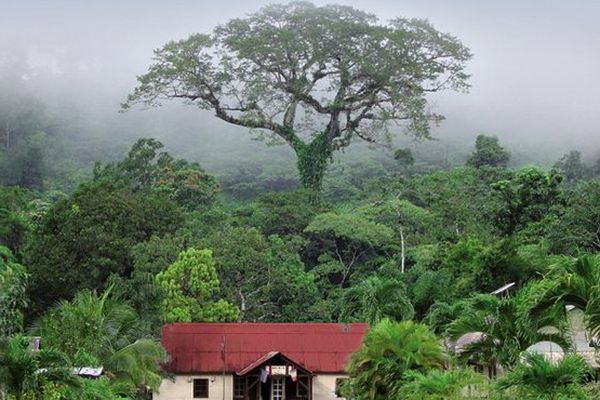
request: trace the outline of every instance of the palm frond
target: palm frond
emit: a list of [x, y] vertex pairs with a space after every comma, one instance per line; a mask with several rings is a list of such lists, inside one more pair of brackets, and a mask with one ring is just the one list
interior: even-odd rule
[[145, 339], [141, 339], [116, 351], [107, 361], [106, 366], [107, 372], [113, 375], [117, 380], [133, 387], [147, 386], [156, 391], [160, 385], [161, 377], [159, 371], [159, 363], [165, 359], [166, 354], [160, 343], [154, 340]]
[[519, 390], [527, 390], [536, 394], [541, 398], [559, 391], [570, 385], [576, 386], [582, 383], [586, 374], [590, 373], [590, 368], [587, 364], [584, 358], [577, 354], [566, 354], [558, 363], [554, 363], [546, 359], [543, 355], [535, 353], [525, 353], [523, 357], [523, 362], [517, 365], [504, 377], [498, 380], [497, 387], [501, 390], [506, 390], [510, 388], [516, 388]]

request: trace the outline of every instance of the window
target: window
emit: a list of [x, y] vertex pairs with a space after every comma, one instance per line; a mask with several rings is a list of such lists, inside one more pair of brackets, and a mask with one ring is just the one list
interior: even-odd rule
[[208, 379], [194, 379], [193, 382], [193, 398], [208, 398], [209, 396], [209, 383]]
[[281, 377], [272, 377], [271, 380], [271, 400], [284, 400], [285, 398], [285, 378]]
[[236, 400], [241, 399], [243, 400], [245, 397], [245, 378], [234, 376], [233, 383], [233, 398]]

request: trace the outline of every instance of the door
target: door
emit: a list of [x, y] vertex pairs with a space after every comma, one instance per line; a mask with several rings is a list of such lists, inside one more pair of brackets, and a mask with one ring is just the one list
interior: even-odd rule
[[271, 378], [271, 396], [270, 400], [285, 400], [285, 377], [275, 377], [275, 376]]

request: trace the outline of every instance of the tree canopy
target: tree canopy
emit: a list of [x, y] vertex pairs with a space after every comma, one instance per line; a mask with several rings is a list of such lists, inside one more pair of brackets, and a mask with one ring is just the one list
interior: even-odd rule
[[471, 57], [469, 50], [452, 35], [439, 32], [425, 20], [395, 18], [382, 25], [374, 15], [346, 6], [335, 5], [317, 6], [307, 2], [293, 2], [267, 6], [245, 18], [234, 19], [216, 28], [212, 34], [194, 34], [183, 40], [170, 42], [155, 52], [154, 62], [146, 74], [138, 77], [139, 85], [123, 105], [124, 109], [136, 103], [156, 105], [165, 100], [181, 99], [202, 109], [214, 111], [217, 118], [236, 125], [261, 130], [260, 134], [286, 142], [296, 152], [298, 168], [303, 187], [320, 188], [327, 161], [334, 151], [348, 146], [355, 137], [372, 143], [389, 133], [396, 123], [403, 122], [407, 132], [418, 137], [430, 138], [429, 123], [440, 121], [442, 117], [428, 109], [427, 94], [447, 89], [462, 90], [468, 88], [465, 64]]
[[499, 143], [499, 139], [495, 136], [488, 136], [483, 134], [476, 137], [475, 150], [467, 161], [467, 164], [476, 168], [480, 168], [484, 166], [499, 167], [507, 165], [511, 157], [510, 153], [503, 148]]
[[214, 300], [219, 291], [219, 282], [212, 259], [212, 251], [206, 250], [189, 249], [180, 253], [177, 260], [165, 270], [156, 275], [157, 284], [165, 291], [165, 297], [162, 305], [163, 321], [168, 322], [200, 322], [233, 321], [237, 319], [239, 311], [235, 306], [222, 299]]
[[161, 235], [172, 232], [181, 226], [183, 217], [180, 209], [163, 195], [152, 193], [133, 193], [121, 184], [103, 180], [82, 185], [70, 198], [58, 202], [51, 207], [37, 226], [29, 251], [30, 261], [30, 269], [34, 275], [29, 291], [36, 299], [36, 310], [45, 309], [60, 298], [70, 298], [80, 289], [100, 289], [104, 287], [109, 276], [113, 274], [128, 276], [132, 270], [131, 246], [149, 239], [153, 235]]
[[9, 249], [0, 245], [0, 338], [18, 333], [23, 329], [23, 309], [27, 306], [26, 287], [29, 277], [26, 271], [25, 267], [15, 262], [14, 258]]

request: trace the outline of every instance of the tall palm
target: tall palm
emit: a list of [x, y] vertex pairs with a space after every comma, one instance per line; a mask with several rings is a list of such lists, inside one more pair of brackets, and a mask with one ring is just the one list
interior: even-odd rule
[[68, 384], [74, 384], [74, 380], [71, 375], [70, 364], [65, 354], [55, 350], [49, 350], [31, 351], [29, 339], [25, 336], [17, 335], [5, 341], [0, 347], [0, 398], [3, 393], [13, 396], [17, 399], [26, 398], [43, 398], [43, 388], [45, 383]]
[[444, 360], [442, 348], [438, 339], [425, 325], [409, 321], [395, 322], [385, 319], [371, 327], [365, 336], [361, 347], [351, 356], [347, 369], [350, 376], [349, 388], [352, 398], [360, 400], [379, 400], [397, 398], [400, 385], [406, 372], [412, 370], [424, 371], [441, 366]]
[[101, 364], [109, 377], [122, 383], [132, 391], [137, 387], [148, 386], [155, 390], [160, 383], [158, 364], [165, 356], [164, 350], [156, 340], [139, 338], [138, 319], [133, 307], [110, 297], [110, 288], [101, 296], [89, 291], [81, 291], [71, 302], [63, 301], [56, 306], [38, 323], [37, 332], [41, 337], [45, 346], [62, 350], [77, 362], [91, 362], [95, 359], [97, 364]]
[[531, 287], [524, 287], [513, 297], [501, 298], [491, 295], [482, 294], [474, 296], [467, 304], [462, 314], [448, 325], [447, 334], [455, 342], [467, 334], [477, 334], [474, 339], [457, 349], [457, 355], [460, 361], [473, 361], [492, 367], [498, 365], [509, 367], [517, 363], [521, 354], [534, 344], [544, 341], [554, 342], [565, 350], [570, 349], [571, 344], [566, 335], [567, 327], [566, 321], [559, 312], [552, 308], [547, 308], [546, 313], [535, 318], [522, 317], [520, 310], [521, 305], [526, 302], [531, 292]]
[[106, 360], [105, 366], [110, 377], [113, 377], [125, 387], [138, 387], [141, 391], [147, 386], [152, 390], [156, 391], [161, 383], [162, 378], [157, 368], [157, 361], [164, 359], [165, 353], [160, 344], [153, 340], [149, 339], [139, 339], [134, 342], [126, 346], [115, 351]]
[[384, 318], [389, 318], [397, 321], [411, 319], [414, 315], [414, 309], [406, 293], [404, 285], [400, 282], [396, 280], [384, 280], [377, 276], [371, 276], [366, 279], [346, 290], [341, 317], [343, 321], [355, 320], [367, 322], [371, 324], [377, 323]]
[[39, 322], [34, 330], [42, 336], [45, 344], [61, 349], [73, 357], [79, 352], [85, 352], [103, 358], [113, 352], [115, 348], [121, 347], [129, 343], [136, 333], [137, 316], [135, 312], [130, 306], [110, 297], [110, 288], [100, 296], [87, 290], [79, 292], [72, 301], [61, 301], [46, 314]]
[[497, 381], [497, 387], [500, 391], [507, 392], [515, 398], [527, 400], [589, 399], [581, 388], [585, 378], [591, 371], [584, 358], [577, 354], [567, 354], [558, 362], [554, 363], [546, 359], [543, 355], [535, 353], [524, 353], [523, 362], [518, 364], [503, 377]]
[[554, 265], [550, 266], [548, 272], [541, 281], [536, 284], [534, 294], [522, 312], [534, 317], [543, 314], [548, 307], [559, 306], [564, 314], [566, 305], [573, 306], [583, 311], [587, 331], [591, 337], [600, 337], [600, 260], [598, 256], [587, 255], [577, 258], [563, 257]]

